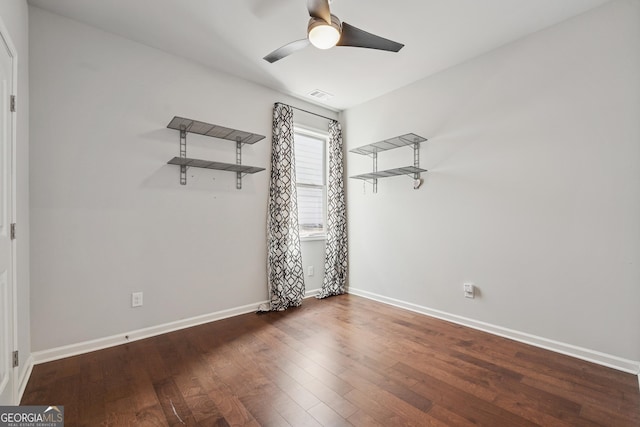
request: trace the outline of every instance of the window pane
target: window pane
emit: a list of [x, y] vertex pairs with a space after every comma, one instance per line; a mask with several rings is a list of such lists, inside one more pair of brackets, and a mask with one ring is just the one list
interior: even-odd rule
[[324, 185], [324, 162], [323, 158], [324, 148], [324, 140], [302, 134], [296, 133], [294, 137], [295, 145], [296, 173], [296, 179], [297, 183], [301, 184]]
[[319, 234], [324, 233], [324, 211], [323, 202], [324, 192], [322, 188], [315, 188], [303, 187], [297, 186], [297, 194], [299, 218], [299, 228], [301, 236], [312, 234]]

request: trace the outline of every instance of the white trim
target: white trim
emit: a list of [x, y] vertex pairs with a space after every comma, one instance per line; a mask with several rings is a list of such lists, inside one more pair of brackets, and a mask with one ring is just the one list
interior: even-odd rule
[[318, 139], [324, 139], [326, 144], [328, 142], [329, 134], [328, 130], [325, 130], [297, 123], [296, 123], [294, 119], [294, 133], [298, 132]]
[[[630, 373], [637, 374], [640, 387], [640, 362], [631, 361], [602, 353], [570, 345], [520, 332], [409, 303], [358, 289], [350, 288], [348, 293], [390, 305], [476, 329], [588, 361]], [[141, 329], [126, 333], [36, 352], [33, 352], [26, 362], [26, 366], [19, 381], [18, 404], [21, 400], [32, 371], [34, 365], [90, 352], [127, 343], [202, 324], [256, 311], [259, 305], [268, 302], [264, 301], [239, 307]], [[320, 293], [320, 289], [314, 289], [305, 291], [305, 299], [315, 297]]]
[[259, 305], [268, 301], [263, 301], [238, 307], [180, 320], [163, 324], [87, 341], [35, 352], [32, 353], [34, 364], [38, 364], [86, 353], [135, 341], [215, 321], [252, 312], [256, 312]]
[[640, 384], [640, 361], [633, 361], [597, 351], [576, 346], [491, 324], [403, 301], [350, 287], [348, 293], [383, 303], [454, 323], [538, 347], [584, 360], [632, 374], [638, 375]]
[[23, 370], [18, 382], [18, 391], [16, 405], [19, 405], [21, 401], [32, 372], [34, 365], [34, 359], [31, 354], [25, 363], [25, 367]]
[[320, 241], [325, 241], [327, 240], [327, 236], [326, 233], [321, 234], [323, 235], [307, 236], [300, 236], [300, 240], [301, 242]]
[[[40, 351], [33, 352], [28, 362], [32, 365], [39, 364], [107, 348], [187, 328], [244, 314], [258, 311], [258, 306], [262, 304], [268, 303], [268, 301], [260, 302], [189, 318], [141, 329], [101, 338]], [[320, 293], [320, 289], [314, 289], [305, 291], [305, 298], [315, 297]], [[31, 369], [29, 366], [29, 376]]]
[[[7, 220], [8, 224], [16, 222], [17, 214], [17, 172], [16, 167], [17, 163], [16, 159], [17, 145], [17, 115], [20, 108], [20, 99], [18, 96], [18, 54], [9, 32], [0, 16], [0, 36], [1, 42], [5, 45], [12, 60], [11, 93], [16, 99], [16, 112], [9, 112], [11, 124], [9, 165], [10, 195], [9, 194], [10, 211]], [[9, 286], [11, 287], [12, 309], [12, 342], [13, 350], [19, 350], [18, 345], [18, 307], [17, 292], [18, 288], [17, 283], [17, 239], [10, 240], [10, 269]], [[18, 392], [18, 385], [16, 378], [19, 367], [14, 367], [12, 375], [12, 398], [15, 402]]]
[[320, 294], [321, 289], [314, 289], [312, 290], [306, 290], [304, 299], [315, 297]]

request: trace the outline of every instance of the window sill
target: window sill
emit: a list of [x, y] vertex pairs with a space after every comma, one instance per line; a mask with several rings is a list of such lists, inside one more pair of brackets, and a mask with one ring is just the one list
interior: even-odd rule
[[323, 241], [327, 239], [326, 234], [321, 234], [323, 235], [317, 235], [305, 236], [301, 236], [300, 239], [301, 242], [314, 241]]

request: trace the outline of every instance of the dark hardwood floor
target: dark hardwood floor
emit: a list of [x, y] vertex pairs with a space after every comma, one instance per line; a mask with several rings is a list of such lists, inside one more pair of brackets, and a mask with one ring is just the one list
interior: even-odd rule
[[340, 426], [345, 425], [368, 426], [459, 426], [472, 425], [501, 426], [640, 426], [640, 396], [637, 377], [583, 361], [354, 296], [346, 295], [322, 300], [306, 299], [302, 307], [280, 313], [248, 314], [91, 353], [35, 366], [21, 404], [28, 405], [64, 404], [66, 426], [180, 426], [187, 425], [214, 426]]

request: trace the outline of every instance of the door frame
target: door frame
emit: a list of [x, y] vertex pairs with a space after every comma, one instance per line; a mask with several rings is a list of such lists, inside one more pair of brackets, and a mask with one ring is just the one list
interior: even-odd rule
[[[17, 211], [16, 206], [16, 196], [17, 192], [16, 179], [16, 160], [17, 138], [17, 113], [19, 106], [16, 104], [16, 112], [10, 112], [11, 133], [10, 136], [9, 149], [10, 153], [8, 163], [10, 184], [8, 187], [9, 195], [8, 200], [11, 206], [8, 210], [8, 223], [11, 224], [16, 222]], [[12, 317], [11, 322], [11, 344], [14, 351], [18, 350], [18, 319], [17, 286], [16, 274], [17, 266], [17, 255], [16, 245], [17, 239], [10, 239], [10, 263], [9, 286], [11, 290]], [[9, 54], [12, 63], [11, 94], [18, 98], [18, 58], [17, 51], [1, 15], [0, 17], [0, 43], [3, 43]], [[19, 374], [19, 367], [12, 367], [11, 390], [13, 404], [19, 404], [18, 400]]]

